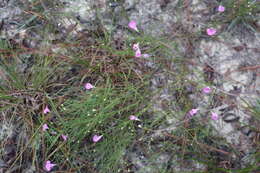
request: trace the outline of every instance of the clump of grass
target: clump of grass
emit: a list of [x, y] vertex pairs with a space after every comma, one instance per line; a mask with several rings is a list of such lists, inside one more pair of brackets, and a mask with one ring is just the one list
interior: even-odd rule
[[[107, 172], [111, 170], [117, 172], [125, 151], [134, 138], [134, 123], [127, 118], [132, 114], [141, 115], [145, 106], [144, 102], [147, 98], [147, 94], [143, 89], [146, 84], [143, 80], [142, 76], [134, 71], [136, 65], [129, 58], [129, 49], [122, 54], [123, 50], [121, 50], [121, 54], [113, 49], [108, 49], [97, 42], [94, 44], [86, 44], [86, 40], [79, 39], [76, 44], [62, 42], [70, 52], [65, 55], [49, 52], [47, 57], [45, 49], [39, 48], [36, 52], [32, 51], [28, 53], [26, 48], [17, 46], [13, 47], [7, 42], [2, 42], [1, 46], [4, 51], [1, 54], [1, 77], [4, 79], [1, 84], [0, 93], [2, 99], [0, 103], [3, 110], [7, 116], [12, 114], [14, 124], [18, 125], [17, 121], [21, 120], [17, 128], [26, 133], [14, 134], [18, 138], [13, 138], [13, 143], [19, 143], [15, 149], [15, 155], [5, 160], [11, 163], [7, 169], [25, 170], [28, 162], [32, 163], [36, 170], [43, 170], [42, 166], [47, 159], [51, 160], [59, 165], [59, 170], [69, 170], [83, 172], [96, 169], [102, 172]], [[95, 146], [91, 140], [94, 133], [102, 133], [104, 136], [102, 141]], [[84, 82], [90, 82], [97, 87], [91, 91], [84, 91]], [[42, 109], [48, 104], [52, 112], [47, 115], [43, 115]], [[69, 137], [67, 143], [63, 142], [60, 135], [66, 133]], [[50, 128], [45, 132], [42, 132], [42, 126], [46, 122]], [[6, 145], [10, 139], [1, 141], [1, 145], [5, 149]], [[92, 163], [86, 166], [86, 162]], [[19, 68], [24, 65], [26, 68]]]
[[[69, 150], [66, 152], [72, 152], [77, 155], [73, 159], [77, 160], [78, 155], [86, 159], [93, 164], [96, 168], [102, 172], [108, 172], [106, 171], [116, 172], [120, 164], [127, 146], [131, 143], [135, 136], [134, 123], [128, 119], [131, 114], [142, 115], [142, 110], [141, 108], [145, 99], [140, 92], [140, 88], [134, 86], [129, 83], [129, 87], [116, 88], [108, 82], [106, 85], [98, 87], [91, 91], [85, 93], [75, 99], [70, 99], [65, 102], [62, 107], [62, 114], [64, 114], [63, 119], [56, 123], [60, 125], [64, 133], [68, 134], [70, 138], [67, 144]], [[103, 135], [103, 139], [97, 144], [93, 144], [92, 137], [96, 134]]]
[[[61, 64], [55, 62], [54, 57], [48, 57], [37, 54], [28, 54], [24, 56], [26, 54], [19, 54], [19, 50], [12, 48], [10, 43], [6, 42], [7, 47], [3, 47], [7, 53], [0, 54], [1, 60], [0, 66], [2, 82], [1, 80], [0, 94], [3, 98], [0, 102], [2, 110], [2, 118], [7, 120], [14, 124], [14, 130], [11, 137], [1, 141], [1, 145], [5, 151], [9, 147], [13, 148], [13, 153], [11, 157], [7, 155], [3, 160], [10, 163], [8, 170], [21, 170], [26, 169], [27, 161], [30, 160], [34, 165], [39, 166], [39, 160], [36, 156], [40, 149], [39, 145], [40, 141], [39, 133], [41, 125], [44, 119], [41, 115], [43, 106], [46, 102], [46, 90], [50, 88], [57, 80], [55, 75]], [[30, 68], [27, 63], [22, 62], [28, 58], [33, 57], [34, 62]], [[6, 145], [10, 142], [16, 144], [16, 149], [11, 145]], [[15, 166], [18, 162], [21, 165]], [[16, 132], [21, 131], [20, 134]]]

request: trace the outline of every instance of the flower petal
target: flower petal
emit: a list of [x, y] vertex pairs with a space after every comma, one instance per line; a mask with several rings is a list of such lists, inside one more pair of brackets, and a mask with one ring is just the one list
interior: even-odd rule
[[218, 12], [224, 12], [225, 11], [225, 7], [221, 5], [219, 5], [218, 8]]
[[85, 85], [85, 89], [89, 90], [95, 87], [90, 83], [86, 83]]
[[216, 119], [217, 121], [219, 117], [217, 113], [212, 112], [211, 115], [211, 119], [216, 121]]
[[140, 57], [142, 56], [140, 49], [138, 49], [135, 53], [135, 57], [139, 58]]
[[56, 164], [52, 164], [51, 161], [48, 160], [48, 162], [47, 160], [44, 166], [44, 168], [47, 172], [51, 171], [51, 170], [55, 165], [56, 167]]
[[47, 124], [43, 124], [42, 129], [42, 131], [45, 131], [50, 128], [48, 126]]
[[209, 94], [212, 90], [211, 88], [207, 86], [208, 87], [204, 87], [202, 90], [205, 94]]
[[63, 134], [61, 136], [65, 142], [68, 138], [68, 136]]
[[137, 25], [136, 21], [133, 20], [129, 22], [128, 27], [138, 32]]
[[103, 136], [103, 135], [98, 136], [100, 135], [94, 135], [92, 139], [95, 144], [96, 142], [100, 141]]
[[129, 119], [135, 121], [140, 121], [140, 119], [133, 115], [131, 115], [130, 114]]
[[133, 43], [133, 50], [136, 51], [140, 49], [139, 47], [139, 43], [135, 43], [134, 45]]
[[148, 54], [142, 54], [143, 58], [149, 58], [151, 56]]
[[212, 28], [209, 28], [206, 30], [208, 35], [211, 36], [215, 35], [216, 33], [216, 29]]
[[200, 109], [192, 109], [189, 111], [189, 115], [192, 116], [196, 114], [199, 110]]
[[43, 111], [44, 114], [46, 114], [50, 112], [50, 108], [49, 110], [48, 106], [46, 106]]

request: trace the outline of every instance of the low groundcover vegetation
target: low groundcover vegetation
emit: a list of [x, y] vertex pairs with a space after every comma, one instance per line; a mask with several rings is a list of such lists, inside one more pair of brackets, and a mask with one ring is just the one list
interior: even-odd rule
[[[240, 163], [243, 153], [233, 146], [223, 137], [219, 136], [211, 122], [216, 122], [223, 118], [225, 122], [238, 121], [236, 116], [224, 117], [213, 109], [216, 97], [223, 99], [231, 95], [224, 93], [217, 93], [218, 88], [209, 81], [193, 81], [189, 77], [193, 69], [189, 68], [192, 63], [184, 54], [172, 52], [180, 52], [178, 43], [164, 38], [159, 39], [142, 33], [137, 21], [131, 19], [125, 27], [131, 37], [118, 43], [106, 29], [100, 28], [96, 31], [83, 31], [74, 35], [73, 28], [66, 33], [66, 37], [55, 40], [50, 40], [46, 37], [59, 33], [55, 22], [44, 13], [46, 9], [37, 3], [33, 4], [35, 12], [29, 13], [35, 17], [20, 27], [28, 27], [30, 31], [36, 30], [42, 38], [41, 43], [32, 48], [29, 43], [20, 43], [13, 40], [0, 39], [0, 115], [1, 125], [0, 130], [4, 132], [0, 137], [0, 171], [8, 173], [19, 172], [55, 172], [104, 173], [146, 172], [140, 165], [148, 166], [152, 172], [169, 173], [176, 172], [176, 162], [183, 167], [191, 168], [195, 165], [200, 168], [197, 172], [221, 173], [233, 172], [238, 173], [251, 173], [259, 171], [260, 154], [259, 127], [247, 125], [243, 126], [249, 128], [248, 135], [254, 133], [251, 138], [253, 147], [251, 160], [245, 164]], [[227, 23], [227, 33], [237, 24], [242, 22], [255, 32], [251, 25], [258, 7], [254, 2], [232, 1], [216, 5], [218, 17], [193, 37], [197, 39], [201, 36], [216, 40], [221, 31], [215, 26], [222, 22]], [[161, 104], [164, 109], [160, 113], [154, 110], [155, 95], [165, 91], [162, 87], [155, 91], [151, 88], [154, 77], [160, 70], [174, 79], [169, 88], [174, 98], [170, 101], [166, 99]], [[199, 98], [209, 97], [205, 111], [193, 103], [188, 95], [195, 92]], [[252, 105], [246, 102], [249, 111], [254, 117], [255, 122], [260, 122], [260, 104]], [[169, 122], [169, 117], [180, 122], [171, 130], [162, 130]], [[168, 160], [160, 166], [157, 164], [162, 157], [163, 153], [167, 153]], [[37, 18], [42, 24], [42, 29], [37, 31], [37, 23]], [[133, 160], [132, 156], [134, 152], [139, 154], [138, 159]], [[36, 38], [27, 36], [33, 42]], [[246, 3], [251, 7], [246, 9]], [[151, 116], [158, 113], [160, 116]], [[148, 158], [145, 162], [142, 158]]]

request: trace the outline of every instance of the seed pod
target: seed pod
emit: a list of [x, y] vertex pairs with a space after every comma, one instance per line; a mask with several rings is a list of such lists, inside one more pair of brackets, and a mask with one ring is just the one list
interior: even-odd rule
[[247, 126], [242, 126], [240, 129], [240, 130], [244, 135], [248, 136], [251, 132], [250, 128]]
[[232, 110], [232, 107], [230, 106], [223, 108], [218, 111], [224, 112], [221, 114], [223, 114], [227, 112]]
[[224, 115], [223, 120], [228, 123], [234, 122], [239, 120], [239, 117], [232, 113], [228, 113]]

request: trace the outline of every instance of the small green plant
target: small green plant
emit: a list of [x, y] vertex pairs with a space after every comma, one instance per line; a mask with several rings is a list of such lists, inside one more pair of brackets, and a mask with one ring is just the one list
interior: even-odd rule
[[253, 24], [254, 20], [255, 22], [257, 18], [257, 15], [255, 14], [259, 13], [260, 9], [260, 5], [258, 1], [254, 0], [232, 0], [226, 2], [226, 5], [228, 8], [226, 16], [225, 16], [228, 23], [230, 23], [228, 27], [228, 31], [229, 30], [238, 24], [242, 24], [246, 26], [248, 28], [254, 31], [255, 31]]

